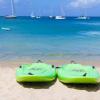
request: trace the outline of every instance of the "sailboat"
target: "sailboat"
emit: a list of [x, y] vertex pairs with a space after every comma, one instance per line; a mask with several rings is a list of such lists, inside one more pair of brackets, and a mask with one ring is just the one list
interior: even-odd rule
[[49, 18], [53, 18], [53, 16], [49, 16]]
[[87, 12], [86, 8], [83, 8], [84, 12], [82, 15], [82, 16], [77, 17], [76, 19], [85, 20], [89, 19], [88, 15], [87, 17]]
[[75, 19], [79, 19], [82, 20], [80, 19], [85, 20], [89, 18], [86, 16], [80, 16]]
[[38, 19], [42, 18], [40, 16], [36, 16], [37, 20]]
[[32, 11], [31, 16], [31, 18], [36, 18], [33, 13]]
[[10, 19], [15, 18], [16, 18], [15, 14], [14, 1], [15, 0], [11, 0], [11, 15], [6, 16], [6, 18]]
[[30, 16], [33, 20], [35, 18], [38, 19], [42, 17], [38, 16], [34, 16], [33, 11]]
[[64, 16], [65, 14], [64, 10], [61, 5], [60, 10], [62, 14], [62, 16], [57, 15], [59, 16], [55, 16], [55, 19], [62, 20], [67, 18]]
[[63, 16], [55, 16], [55, 19], [67, 19]]

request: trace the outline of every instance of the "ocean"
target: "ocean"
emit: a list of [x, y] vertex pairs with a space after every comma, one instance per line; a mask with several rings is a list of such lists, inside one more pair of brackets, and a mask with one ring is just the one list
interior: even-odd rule
[[[41, 59], [42, 60], [75, 60], [79, 61], [80, 59], [84, 61], [91, 60], [89, 61], [99, 60], [100, 58], [100, 18], [98, 17], [91, 17], [90, 19], [86, 20], [80, 20], [76, 19], [73, 17], [67, 18], [64, 20], [59, 20], [51, 19], [47, 17], [43, 17], [39, 19], [32, 19], [29, 17], [18, 17], [15, 19], [7, 19], [3, 17], [0, 17], [0, 61], [5, 60], [14, 60], [18, 59], [29, 58], [35, 60]], [[9, 29], [11, 30], [7, 31], [3, 28], [11, 28]]]

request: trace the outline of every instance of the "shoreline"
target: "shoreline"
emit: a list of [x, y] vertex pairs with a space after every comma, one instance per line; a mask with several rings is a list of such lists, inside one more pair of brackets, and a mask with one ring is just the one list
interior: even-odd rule
[[[77, 63], [84, 65], [89, 65], [93, 66], [91, 65], [98, 67], [100, 67], [100, 65], [99, 58], [97, 61], [96, 59], [92, 61], [93, 60], [89, 60], [85, 59], [87, 60], [77, 59], [79, 60], [67, 59], [62, 60], [58, 59], [57, 60], [55, 59], [42, 59], [42, 61], [45, 63], [52, 64], [56, 66], [60, 66], [65, 64], [69, 64], [71, 61], [75, 61]], [[0, 65], [3, 65], [1, 64], [6, 65], [13, 65], [14, 63], [15, 67], [17, 64], [17, 66], [23, 64], [31, 63], [35, 63], [37, 60], [41, 60], [41, 59], [34, 59], [36, 60], [29, 58], [23, 58], [25, 59], [20, 59], [6, 60], [0, 60]]]

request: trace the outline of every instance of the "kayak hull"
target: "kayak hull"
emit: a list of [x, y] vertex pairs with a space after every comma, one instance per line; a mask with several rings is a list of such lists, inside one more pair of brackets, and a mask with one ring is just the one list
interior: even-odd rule
[[83, 66], [79, 64], [69, 64], [67, 65], [61, 66], [61, 67], [57, 69], [57, 74], [59, 81], [63, 82], [64, 83], [68, 83], [83, 84], [95, 84], [100, 83], [100, 75], [98, 71], [92, 66]]
[[96, 84], [100, 82], [100, 80], [95, 78], [69, 78], [65, 77], [67, 78], [59, 78], [60, 81], [64, 83], [69, 83], [82, 84]]
[[49, 82], [54, 80], [56, 78], [54, 77], [49, 77], [43, 76], [45, 77], [39, 76], [19, 76], [17, 77], [16, 78], [17, 82]]
[[53, 67], [52, 69], [52, 65], [50, 65], [43, 63], [36, 63], [34, 64], [35, 63], [28, 65], [26, 64], [21, 66], [21, 68], [18, 68], [16, 71], [16, 81], [19, 82], [49, 82], [55, 80], [56, 76], [56, 70], [54, 66]]

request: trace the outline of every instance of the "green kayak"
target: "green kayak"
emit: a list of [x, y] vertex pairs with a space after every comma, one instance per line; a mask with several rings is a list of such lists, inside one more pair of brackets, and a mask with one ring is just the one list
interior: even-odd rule
[[46, 82], [53, 81], [56, 77], [56, 71], [54, 65], [51, 65], [39, 62], [39, 63], [25, 64], [20, 66], [16, 71], [16, 80], [19, 82]]
[[94, 66], [84, 66], [80, 64], [66, 64], [68, 65], [64, 65], [58, 68], [57, 67], [57, 72], [58, 78], [61, 82], [66, 83], [80, 83], [78, 84], [83, 83], [83, 84], [86, 83], [95, 84], [100, 82], [100, 74], [99, 73]]

